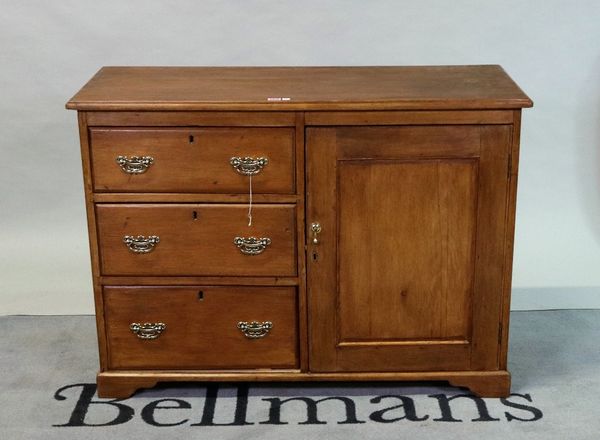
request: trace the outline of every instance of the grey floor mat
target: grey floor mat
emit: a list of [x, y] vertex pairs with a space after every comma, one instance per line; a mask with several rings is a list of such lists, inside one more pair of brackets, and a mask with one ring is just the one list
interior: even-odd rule
[[415, 438], [474, 439], [599, 439], [600, 432], [600, 310], [560, 310], [533, 312], [514, 312], [511, 317], [510, 367], [513, 377], [513, 395], [507, 399], [473, 399], [469, 397], [451, 398], [468, 391], [433, 383], [249, 384], [223, 384], [217, 385], [195, 384], [163, 385], [118, 402], [94, 397], [94, 380], [98, 362], [93, 316], [18, 316], [0, 317], [0, 439], [104, 439], [109, 436], [126, 439], [165, 439], [176, 435], [202, 439], [305, 439], [325, 436], [330, 439], [368, 438], [387, 439]]

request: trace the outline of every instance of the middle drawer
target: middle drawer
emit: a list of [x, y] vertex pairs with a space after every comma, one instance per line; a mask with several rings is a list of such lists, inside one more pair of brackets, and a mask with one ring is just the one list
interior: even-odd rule
[[297, 274], [295, 233], [296, 227], [296, 209], [294, 204], [254, 205], [252, 226], [248, 226], [247, 205], [185, 204], [97, 204], [96, 209], [102, 275], [159, 276], [293, 276]]

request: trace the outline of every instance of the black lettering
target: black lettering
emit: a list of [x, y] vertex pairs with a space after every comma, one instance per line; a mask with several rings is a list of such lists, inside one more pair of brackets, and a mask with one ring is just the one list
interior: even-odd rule
[[190, 426], [235, 426], [252, 425], [255, 423], [247, 422], [246, 420], [248, 401], [248, 392], [249, 392], [247, 384], [241, 384], [237, 386], [237, 392], [236, 407], [234, 417], [234, 421], [231, 423], [215, 423], [214, 420], [215, 411], [219, 388], [217, 384], [210, 384], [207, 389], [204, 408], [201, 420], [199, 423], [193, 424]]
[[[71, 427], [94, 426], [110, 426], [122, 424], [131, 420], [134, 415], [134, 409], [122, 403], [117, 403], [122, 399], [116, 399], [105, 401], [93, 400], [96, 390], [96, 384], [75, 384], [65, 386], [56, 391], [54, 398], [57, 400], [64, 400], [68, 399], [61, 393], [69, 388], [82, 387], [81, 393], [69, 420], [66, 424], [52, 425], [56, 427]], [[118, 412], [117, 416], [113, 419], [105, 423], [95, 424], [86, 423], [85, 419], [89, 409], [90, 405], [109, 405], [117, 408]]]
[[466, 398], [472, 400], [476, 405], [479, 416], [480, 417], [472, 419], [473, 422], [477, 422], [500, 421], [500, 419], [494, 418], [490, 415], [485, 402], [482, 398], [468, 394], [457, 395], [449, 397], [443, 394], [436, 395], [431, 395], [427, 397], [437, 398], [440, 407], [441, 417], [433, 420], [433, 421], [452, 422], [462, 422], [462, 419], [456, 419], [453, 417], [450, 405], [450, 401], [461, 398]]
[[[506, 406], [517, 409], [531, 412], [533, 416], [532, 418], [523, 418], [515, 416], [508, 412], [505, 412], [505, 416], [508, 422], [515, 420], [529, 422], [540, 420], [544, 416], [541, 410], [532, 406], [512, 402], [505, 398], [501, 398], [500, 401]], [[512, 393], [509, 397], [516, 396], [520, 397], [532, 403], [532, 397], [528, 394], [524, 394]]]
[[[142, 409], [141, 414], [142, 419], [147, 423], [153, 426], [161, 427], [172, 426], [177, 426], [186, 423], [189, 419], [174, 423], [161, 423], [157, 422], [154, 416], [155, 410], [160, 409], [190, 409], [191, 405], [186, 401], [181, 400], [177, 399], [159, 399], [161, 400], [154, 401], [148, 404]], [[160, 406], [160, 404], [166, 402], [175, 402], [177, 406]]]
[[[405, 396], [397, 395], [384, 395], [375, 397], [370, 400], [371, 403], [379, 403], [384, 399], [398, 399], [401, 403], [398, 405], [393, 406], [380, 410], [375, 411], [369, 415], [371, 420], [381, 423], [390, 423], [406, 419], [410, 421], [422, 421], [427, 420], [430, 416], [417, 417], [416, 410], [413, 399]], [[404, 415], [399, 417], [389, 418], [384, 418], [385, 413], [401, 408], [403, 409]]]
[[336, 400], [343, 402], [345, 406], [346, 416], [346, 420], [337, 422], [339, 424], [358, 424], [365, 423], [365, 421], [358, 421], [356, 414], [356, 407], [354, 402], [351, 398], [345, 397], [329, 397], [318, 400], [306, 397], [294, 397], [289, 399], [271, 398], [266, 398], [261, 400], [270, 402], [269, 417], [267, 421], [260, 422], [260, 424], [270, 424], [281, 425], [289, 423], [281, 421], [281, 407], [283, 403], [294, 401], [300, 401], [306, 403], [307, 415], [306, 421], [298, 423], [302, 425], [319, 424], [324, 424], [328, 423], [318, 419], [318, 404], [325, 401]]

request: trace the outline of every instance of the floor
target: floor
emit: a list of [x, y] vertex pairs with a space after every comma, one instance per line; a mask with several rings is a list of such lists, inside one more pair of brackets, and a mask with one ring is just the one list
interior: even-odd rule
[[433, 383], [266, 384], [247, 386], [243, 384], [161, 386], [121, 401], [96, 398], [94, 382], [97, 362], [94, 322], [92, 316], [18, 316], [0, 317], [0, 439], [104, 439], [109, 436], [126, 439], [162, 439], [179, 435], [192, 436], [196, 439], [305, 439], [325, 436], [329, 439], [370, 438], [385, 439], [416, 438], [475, 439], [600, 439], [600, 310], [558, 310], [513, 313], [511, 317], [510, 367], [513, 377], [513, 393], [509, 399], [472, 399], [465, 390]]

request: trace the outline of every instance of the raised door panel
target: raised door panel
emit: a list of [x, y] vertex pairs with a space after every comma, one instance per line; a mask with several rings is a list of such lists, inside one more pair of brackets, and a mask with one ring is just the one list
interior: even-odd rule
[[470, 322], [469, 315], [473, 277], [477, 172], [476, 160], [434, 160], [413, 161], [341, 161], [338, 168], [339, 184], [338, 212], [339, 232], [339, 328], [340, 344], [374, 341], [436, 340], [466, 341], [469, 337]]
[[317, 243], [309, 246], [308, 284], [310, 308], [311, 371], [388, 371], [494, 369], [497, 365], [497, 345], [489, 339], [498, 335], [502, 281], [503, 242], [506, 204], [506, 175], [510, 131], [508, 126], [420, 127], [368, 127], [307, 129], [308, 170], [308, 221], [322, 224]]

